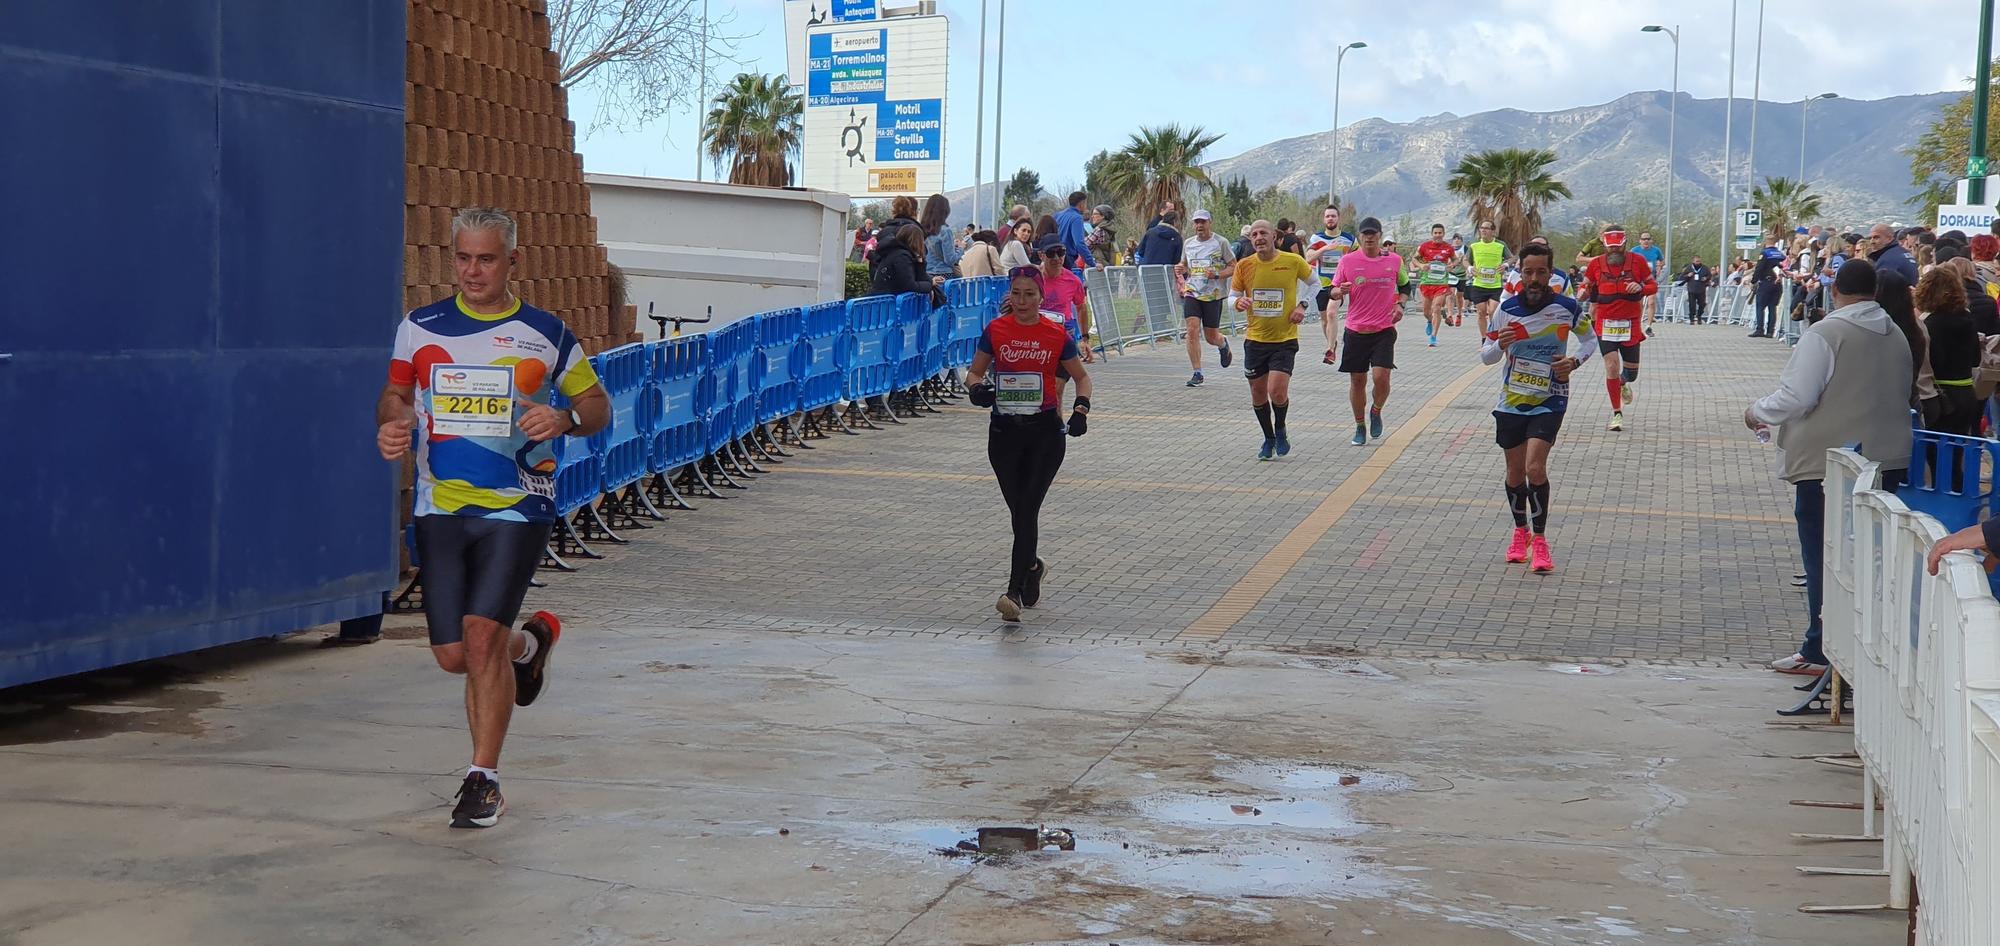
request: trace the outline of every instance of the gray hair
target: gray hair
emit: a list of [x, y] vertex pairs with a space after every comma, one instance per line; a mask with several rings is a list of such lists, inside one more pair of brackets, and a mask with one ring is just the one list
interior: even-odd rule
[[506, 212], [491, 207], [468, 207], [459, 211], [452, 220], [451, 232], [454, 245], [461, 232], [468, 230], [483, 231], [496, 231], [501, 234], [505, 250], [510, 253], [517, 248], [518, 231], [515, 219]]

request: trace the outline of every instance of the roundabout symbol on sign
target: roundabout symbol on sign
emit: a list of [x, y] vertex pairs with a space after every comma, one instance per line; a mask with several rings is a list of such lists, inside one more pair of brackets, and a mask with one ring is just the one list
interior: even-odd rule
[[[854, 109], [850, 108], [849, 122], [841, 134], [841, 142], [848, 160], [848, 166], [852, 167], [857, 158], [866, 163], [862, 150], [865, 139], [864, 128], [867, 122], [866, 116], [857, 117]], [[853, 141], [850, 145], [850, 135]]]

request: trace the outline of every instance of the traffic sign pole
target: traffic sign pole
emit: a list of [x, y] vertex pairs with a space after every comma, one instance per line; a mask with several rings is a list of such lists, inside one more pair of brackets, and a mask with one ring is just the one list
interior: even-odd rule
[[1974, 205], [1982, 205], [1986, 203], [1985, 184], [1987, 157], [1986, 153], [1989, 91], [1991, 72], [1991, 33], [1993, 25], [1994, 0], [1981, 0], [1978, 38], [1978, 62], [1975, 74], [1971, 136], [1967, 172], [1967, 202]]

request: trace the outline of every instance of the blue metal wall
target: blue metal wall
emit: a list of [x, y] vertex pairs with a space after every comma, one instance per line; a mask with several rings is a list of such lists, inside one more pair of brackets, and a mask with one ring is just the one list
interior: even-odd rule
[[405, 0], [347, 0], [330, 4], [239, 0], [29, 0], [7, 3], [0, 31], [0, 353], [0, 416], [6, 417], [0, 489], [0, 687], [375, 613], [395, 579], [394, 470], [374, 453], [372, 413], [401, 301]]

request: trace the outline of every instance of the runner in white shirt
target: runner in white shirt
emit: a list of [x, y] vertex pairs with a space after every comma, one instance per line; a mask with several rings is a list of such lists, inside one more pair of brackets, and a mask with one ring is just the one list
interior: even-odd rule
[[1202, 340], [1218, 348], [1220, 367], [1229, 368], [1233, 361], [1232, 351], [1220, 328], [1223, 309], [1235, 263], [1229, 244], [1212, 234], [1210, 212], [1198, 209], [1191, 218], [1192, 235], [1182, 241], [1182, 257], [1175, 269], [1181, 286], [1188, 352], [1193, 372], [1186, 386], [1200, 386], [1204, 381], [1200, 348]]
[[1330, 287], [1340, 259], [1344, 254], [1355, 249], [1358, 245], [1353, 234], [1340, 230], [1340, 211], [1336, 205], [1330, 204], [1323, 210], [1323, 227], [1306, 243], [1304, 259], [1316, 268], [1321, 286], [1316, 299], [1316, 310], [1320, 313], [1327, 346], [1322, 363], [1334, 365], [1336, 344], [1335, 326], [1337, 311], [1344, 308], [1343, 300], [1333, 296]]

